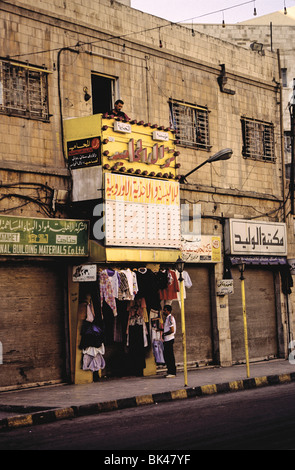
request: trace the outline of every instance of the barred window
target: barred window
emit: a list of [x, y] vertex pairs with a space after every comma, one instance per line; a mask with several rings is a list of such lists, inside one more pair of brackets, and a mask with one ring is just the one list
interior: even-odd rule
[[272, 123], [261, 122], [261, 121], [242, 118], [241, 123], [242, 123], [243, 145], [242, 153], [245, 158], [249, 158], [257, 160], [272, 162], [276, 161], [275, 160], [274, 143], [274, 127]]
[[32, 67], [4, 60], [0, 60], [0, 113], [15, 116], [20, 116], [38, 120], [49, 121], [48, 98], [48, 84], [47, 80], [48, 72], [42, 70], [32, 66]]
[[176, 135], [180, 145], [206, 150], [210, 150], [209, 133], [209, 120], [208, 118], [209, 112], [207, 108], [185, 104], [179, 102], [171, 101], [170, 104], [170, 113], [171, 127], [176, 130]]

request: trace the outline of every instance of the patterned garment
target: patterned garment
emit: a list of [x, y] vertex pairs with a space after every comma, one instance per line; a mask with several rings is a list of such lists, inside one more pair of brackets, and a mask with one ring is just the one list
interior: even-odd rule
[[100, 274], [100, 289], [101, 305], [101, 309], [103, 305], [103, 299], [109, 305], [113, 312], [114, 316], [117, 316], [117, 311], [116, 302], [111, 282], [109, 278], [108, 274], [106, 270], [102, 270]]
[[120, 285], [118, 291], [118, 299], [121, 300], [128, 300], [132, 297], [131, 296], [129, 288], [129, 285], [127, 277], [124, 272], [119, 271], [120, 281]]

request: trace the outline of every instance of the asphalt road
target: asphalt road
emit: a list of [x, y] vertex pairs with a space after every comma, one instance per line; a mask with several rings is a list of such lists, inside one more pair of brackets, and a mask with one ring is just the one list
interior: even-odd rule
[[[155, 456], [167, 454], [171, 461], [166, 463], [180, 463], [184, 465], [195, 457], [193, 450], [295, 450], [295, 383], [274, 386], [245, 391], [191, 399], [140, 407], [42, 425], [2, 432], [0, 436], [0, 450], [105, 450], [97, 455], [97, 463], [117, 463], [102, 459], [114, 459], [122, 455], [137, 456], [140, 450], [147, 451], [143, 462], [152, 464], [156, 462], [147, 461], [149, 455]], [[134, 466], [130, 460], [129, 465], [134, 468], [140, 464], [134, 460]]]

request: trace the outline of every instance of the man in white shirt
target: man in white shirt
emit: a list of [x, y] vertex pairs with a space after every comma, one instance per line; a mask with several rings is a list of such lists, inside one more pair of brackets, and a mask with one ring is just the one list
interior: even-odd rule
[[174, 317], [172, 314], [172, 309], [171, 305], [165, 305], [163, 309], [164, 321], [163, 339], [164, 343], [164, 357], [167, 368], [167, 373], [166, 377], [171, 378], [176, 376], [176, 369], [174, 353], [173, 347], [176, 330], [176, 322]]

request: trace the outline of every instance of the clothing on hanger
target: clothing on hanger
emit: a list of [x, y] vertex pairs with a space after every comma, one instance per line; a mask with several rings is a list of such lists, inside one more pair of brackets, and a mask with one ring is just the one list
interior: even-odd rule
[[[184, 300], [186, 297], [186, 288], [190, 288], [192, 286], [192, 282], [190, 277], [187, 271], [183, 271], [182, 275], [183, 279], [183, 290]], [[177, 294], [177, 299], [179, 303], [180, 308], [181, 306], [181, 299], [180, 290]], [[180, 274], [177, 270], [177, 277], [179, 280]]]
[[131, 298], [131, 294], [130, 292], [128, 280], [126, 275], [123, 271], [119, 271], [120, 281], [118, 292], [118, 300], [130, 300]]
[[111, 281], [110, 280], [108, 275], [107, 270], [104, 270], [100, 272], [99, 276], [100, 284], [99, 282], [100, 288], [101, 307], [102, 309], [103, 303], [103, 299], [109, 305], [113, 312], [114, 316], [117, 316], [117, 310], [115, 298]]
[[131, 297], [125, 300], [133, 300], [138, 291], [138, 286], [137, 281], [136, 274], [128, 268], [126, 270], [122, 270], [122, 272], [126, 275], [129, 287], [130, 296]]
[[105, 368], [105, 360], [103, 356], [105, 353], [105, 349], [103, 343], [99, 348], [91, 347], [89, 347], [83, 350], [83, 354], [82, 369], [85, 370], [98, 371]]
[[180, 291], [179, 284], [175, 271], [169, 269], [168, 276], [168, 284], [167, 288], [159, 290], [159, 295], [161, 300], [172, 300], [177, 299], [177, 293]]
[[161, 340], [154, 340], [153, 343], [153, 352], [155, 359], [156, 364], [159, 365], [165, 364], [164, 355], [164, 350], [163, 341]]
[[160, 308], [160, 301], [159, 297], [158, 290], [155, 273], [151, 269], [145, 268], [140, 268], [136, 271], [136, 275], [138, 287], [138, 296], [145, 298], [148, 311], [151, 308], [156, 309], [156, 310]]
[[114, 298], [118, 298], [120, 282], [120, 277], [118, 271], [110, 269], [108, 269], [106, 270], [113, 290], [113, 295], [116, 297]]
[[87, 302], [86, 311], [86, 321], [91, 322], [93, 322], [95, 318], [95, 315], [93, 305], [91, 300], [88, 304]]
[[168, 285], [168, 270], [166, 269], [160, 269], [159, 271], [155, 273], [156, 277], [157, 286], [158, 290], [166, 289]]

